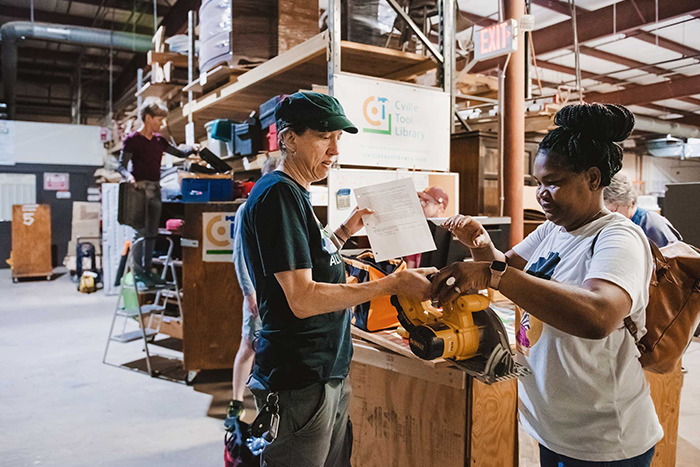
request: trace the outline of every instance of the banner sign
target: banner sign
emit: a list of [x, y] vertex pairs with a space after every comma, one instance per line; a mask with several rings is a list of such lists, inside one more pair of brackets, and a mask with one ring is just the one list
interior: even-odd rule
[[360, 130], [356, 135], [346, 133], [341, 140], [339, 161], [340, 165], [351, 165], [449, 171], [450, 117], [450, 96], [442, 90], [352, 75], [342, 73], [334, 76], [333, 93], [343, 106], [347, 116]]

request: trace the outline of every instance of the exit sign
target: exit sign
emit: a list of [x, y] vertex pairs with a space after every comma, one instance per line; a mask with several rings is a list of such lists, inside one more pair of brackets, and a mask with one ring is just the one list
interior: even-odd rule
[[517, 50], [518, 44], [518, 22], [512, 18], [504, 22], [483, 28], [475, 32], [475, 54], [474, 58], [477, 60], [482, 60], [508, 54]]

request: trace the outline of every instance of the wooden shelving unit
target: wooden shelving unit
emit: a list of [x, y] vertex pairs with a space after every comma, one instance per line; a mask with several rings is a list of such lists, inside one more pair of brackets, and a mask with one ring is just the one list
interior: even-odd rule
[[[327, 56], [330, 40], [326, 31], [243, 74], [234, 81], [222, 86], [184, 106], [181, 117], [175, 113], [169, 117], [169, 123], [174, 131], [185, 124], [190, 114], [196, 122], [195, 127], [197, 132], [203, 132], [203, 126], [199, 124], [217, 118], [244, 119], [253, 111], [257, 111], [260, 105], [275, 95], [292, 93], [302, 89], [310, 89], [315, 84], [325, 85], [327, 81]], [[341, 45], [342, 59], [342, 71], [386, 79], [403, 80], [437, 67], [436, 62], [428, 56], [369, 45], [343, 41]]]

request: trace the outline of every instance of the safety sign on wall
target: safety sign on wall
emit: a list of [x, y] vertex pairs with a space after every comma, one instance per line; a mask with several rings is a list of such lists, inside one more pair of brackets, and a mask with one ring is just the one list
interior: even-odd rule
[[206, 262], [233, 262], [233, 253], [234, 223], [235, 213], [230, 213], [221, 212], [219, 213], [203, 213], [202, 260]]
[[358, 134], [344, 134], [340, 143], [339, 163], [352, 165], [445, 171], [449, 170], [450, 121], [450, 95], [439, 89], [375, 79], [341, 73], [334, 76], [333, 93], [343, 106], [347, 116], [358, 128]]
[[44, 190], [51, 191], [66, 191], [70, 189], [70, 177], [69, 173], [60, 173], [44, 172]]

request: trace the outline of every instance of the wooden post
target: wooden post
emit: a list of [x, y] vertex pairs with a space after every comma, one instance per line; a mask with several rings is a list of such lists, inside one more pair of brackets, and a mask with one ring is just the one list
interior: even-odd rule
[[[504, 155], [502, 159], [504, 163], [503, 171], [504, 175], [504, 215], [511, 217], [511, 247], [523, 240], [524, 218], [522, 202], [524, 179], [524, 169], [523, 164], [525, 128], [524, 105], [524, 67], [525, 59], [523, 45], [519, 44], [518, 50], [512, 53], [508, 67], [505, 71], [504, 102], [503, 108], [499, 109], [504, 119]], [[524, 0], [504, 0], [505, 19], [519, 20], [525, 12], [525, 5]]]

